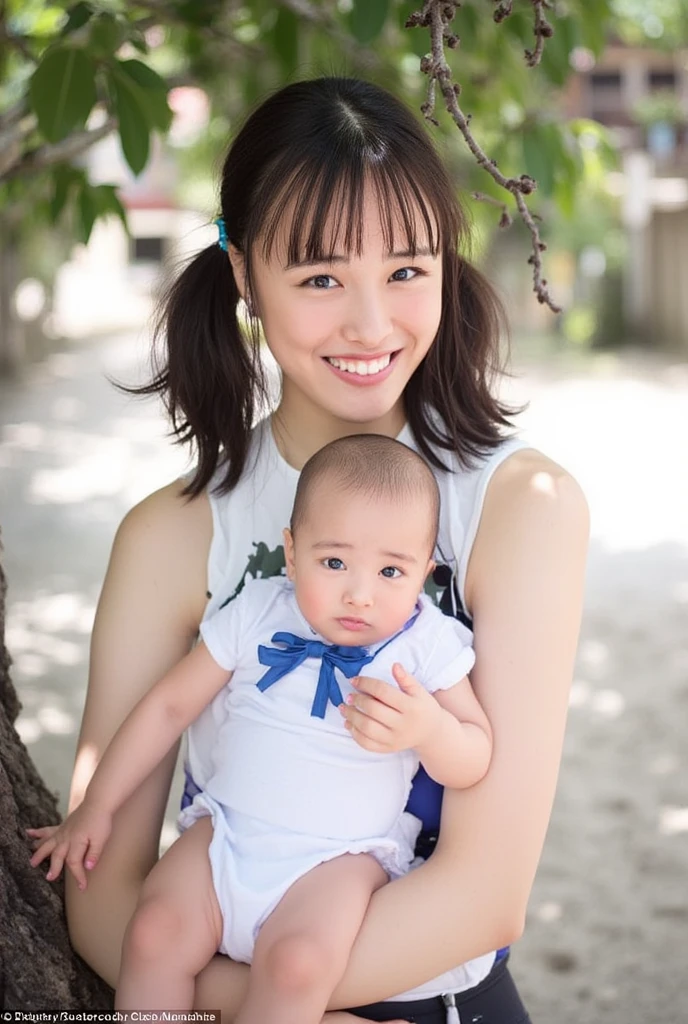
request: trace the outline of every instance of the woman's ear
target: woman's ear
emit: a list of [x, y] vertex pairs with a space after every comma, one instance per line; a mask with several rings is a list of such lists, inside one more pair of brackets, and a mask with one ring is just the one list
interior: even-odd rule
[[228, 250], [228, 254], [235, 280], [240, 295], [245, 301], [246, 297], [246, 271], [245, 258], [242, 252], [230, 243]]
[[285, 563], [287, 576], [292, 582], [295, 577], [294, 546], [294, 541], [292, 531], [288, 528], [284, 528], [283, 532]]

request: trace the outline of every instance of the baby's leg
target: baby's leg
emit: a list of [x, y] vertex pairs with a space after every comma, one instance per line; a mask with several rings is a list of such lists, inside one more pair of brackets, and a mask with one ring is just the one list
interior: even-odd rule
[[208, 850], [212, 834], [211, 818], [205, 816], [185, 831], [157, 863], [144, 883], [138, 905], [125, 934], [121, 968], [116, 997], [116, 1008], [124, 1010], [192, 1010], [195, 978], [217, 951], [221, 941], [223, 921], [214, 890]]
[[[375, 1022], [344, 1011], [333, 1011], [325, 1014], [322, 1020], [321, 1024], [375, 1024]], [[388, 1021], [388, 1024], [409, 1024], [408, 1020], [398, 1019]]]
[[236, 1019], [236, 1024], [319, 1024], [326, 1008], [329, 997], [344, 972], [352, 945], [358, 932], [372, 893], [387, 881], [387, 875], [375, 859], [369, 854], [347, 854], [317, 866], [293, 884], [261, 928], [256, 942], [246, 1000]]

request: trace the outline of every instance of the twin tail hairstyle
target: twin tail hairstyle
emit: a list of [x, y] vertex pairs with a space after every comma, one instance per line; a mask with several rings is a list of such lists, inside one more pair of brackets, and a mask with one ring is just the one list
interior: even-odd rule
[[[447, 172], [421, 122], [403, 103], [377, 85], [355, 79], [327, 77], [291, 84], [269, 97], [245, 121], [227, 153], [221, 176], [219, 205], [229, 243], [245, 258], [247, 292], [252, 295], [252, 259], [259, 245], [268, 260], [287, 209], [292, 217], [287, 232], [288, 260], [324, 260], [334, 241], [348, 253], [361, 253], [364, 192], [372, 184], [378, 201], [385, 243], [395, 250], [394, 232], [404, 230], [403, 248], [413, 254], [427, 243], [443, 260], [442, 315], [436, 338], [405, 388], [405, 413], [421, 453], [437, 470], [447, 468], [437, 451], [452, 451], [465, 466], [499, 444], [511, 411], [492, 394], [492, 384], [500, 368], [500, 338], [505, 322], [502, 306], [485, 277], [462, 255], [470, 242], [467, 221]], [[269, 398], [261, 357], [259, 324], [251, 317], [248, 332], [238, 317], [239, 294], [227, 253], [214, 243], [195, 256], [164, 295], [155, 325], [152, 379], [145, 385], [125, 389], [135, 394], [159, 394], [167, 410], [176, 442], [192, 444], [198, 461], [185, 493], [195, 497], [212, 482], [221, 493], [234, 488], [246, 465], [252, 427]], [[326, 227], [336, 223], [338, 238], [326, 238]]]

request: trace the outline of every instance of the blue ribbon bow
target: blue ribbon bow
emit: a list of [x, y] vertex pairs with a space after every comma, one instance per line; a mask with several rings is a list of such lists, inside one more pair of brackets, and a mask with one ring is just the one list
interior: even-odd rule
[[329, 699], [336, 708], [344, 701], [334, 674], [334, 668], [338, 667], [348, 679], [358, 674], [363, 666], [372, 661], [374, 656], [369, 654], [366, 647], [331, 645], [319, 641], [307, 640], [288, 632], [276, 632], [271, 639], [271, 643], [285, 645], [279, 648], [258, 645], [258, 657], [261, 664], [271, 666], [256, 684], [262, 692], [301, 664], [308, 658], [321, 658], [321, 664], [316, 691], [310, 715], [324, 719]]

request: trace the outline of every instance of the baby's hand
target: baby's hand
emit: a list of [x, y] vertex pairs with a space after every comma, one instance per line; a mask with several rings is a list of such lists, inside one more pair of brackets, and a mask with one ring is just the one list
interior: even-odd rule
[[31, 866], [37, 866], [50, 856], [50, 866], [45, 878], [51, 881], [59, 877], [65, 863], [75, 878], [80, 889], [85, 889], [87, 884], [85, 869], [91, 870], [95, 867], [110, 834], [112, 823], [112, 815], [92, 807], [85, 800], [61, 825], [26, 830], [27, 834], [39, 844], [31, 858]]
[[361, 747], [370, 751], [383, 753], [400, 751], [421, 746], [427, 741], [438, 724], [442, 709], [434, 697], [396, 662], [392, 670], [399, 689], [381, 680], [365, 677], [358, 677], [352, 680], [357, 692], [349, 697], [347, 703], [340, 705], [340, 711], [345, 719], [345, 724]]

